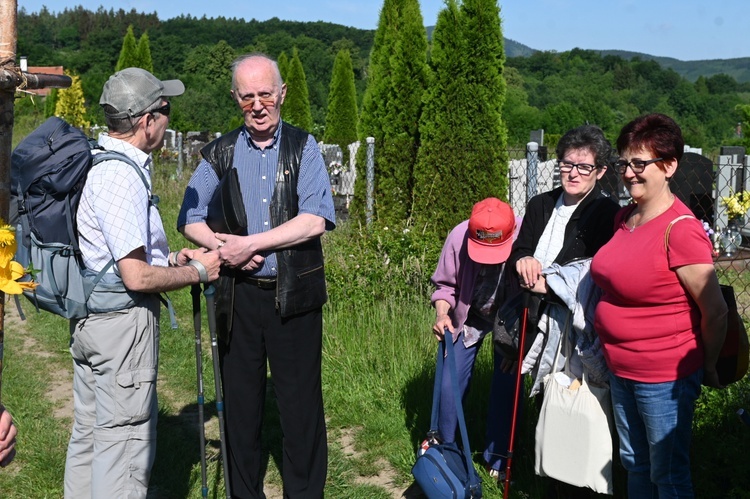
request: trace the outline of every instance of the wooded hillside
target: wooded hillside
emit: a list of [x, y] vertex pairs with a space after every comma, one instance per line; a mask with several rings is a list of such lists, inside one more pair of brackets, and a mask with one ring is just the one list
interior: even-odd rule
[[[314, 134], [322, 139], [329, 86], [336, 54], [345, 47], [350, 52], [360, 110], [367, 79], [368, 61], [375, 32], [322, 22], [306, 23], [272, 19], [267, 21], [183, 16], [163, 21], [154, 14], [99, 9], [96, 13], [79, 7], [54, 13], [46, 9], [31, 14], [20, 8], [18, 19], [18, 55], [27, 57], [30, 66], [61, 65], [80, 74], [91, 123], [103, 122], [97, 102], [103, 83], [114, 70], [127, 28], [132, 25], [135, 36], [148, 35], [155, 74], [162, 78], [181, 78], [188, 89], [176, 104], [171, 125], [180, 130], [228, 131], [238, 123], [239, 116], [229, 98], [230, 76], [227, 64], [238, 54], [258, 50], [277, 58], [283, 51], [289, 57], [296, 46], [306, 75]], [[504, 75], [508, 89], [503, 112], [511, 146], [526, 144], [530, 130], [543, 128], [551, 142], [564, 131], [587, 121], [601, 126], [613, 138], [624, 123], [641, 113], [659, 111], [673, 115], [685, 130], [688, 144], [709, 150], [742, 142], [735, 135], [736, 125], [743, 120], [742, 105], [750, 104], [750, 83], [741, 83], [727, 73], [704, 77], [691, 65], [691, 80], [649, 58], [628, 59], [615, 55], [575, 49], [568, 52], [541, 52], [506, 39], [507, 60]], [[726, 61], [705, 61], [708, 75], [719, 69], [733, 70]], [[474, 96], [455, 96], [456, 109], [460, 113], [462, 99]]]

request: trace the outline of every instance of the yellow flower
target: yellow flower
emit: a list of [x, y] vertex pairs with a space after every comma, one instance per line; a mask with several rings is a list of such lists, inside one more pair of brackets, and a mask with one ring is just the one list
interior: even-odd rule
[[4, 267], [0, 268], [0, 291], [9, 294], [21, 294], [26, 289], [32, 290], [38, 285], [30, 281], [26, 282], [18, 282], [17, 280], [25, 275], [25, 270], [22, 265], [12, 260], [9, 267]]
[[729, 220], [745, 216], [750, 208], [750, 191], [742, 191], [744, 192], [739, 192], [727, 197], [722, 197], [722, 204], [727, 208], [726, 213]]
[[24, 289], [34, 289], [37, 285], [32, 282], [17, 282], [17, 280], [23, 277], [26, 273], [22, 265], [12, 260], [17, 248], [15, 233], [11, 226], [7, 225], [0, 218], [0, 291], [10, 294], [21, 294]]

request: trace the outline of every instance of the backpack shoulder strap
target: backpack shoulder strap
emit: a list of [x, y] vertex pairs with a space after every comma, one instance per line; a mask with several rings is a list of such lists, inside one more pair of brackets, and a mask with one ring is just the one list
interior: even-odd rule
[[[133, 167], [141, 179], [147, 191], [150, 192], [150, 185], [143, 172], [141, 167], [126, 155], [115, 151], [105, 150], [104, 151], [93, 155], [93, 163], [94, 165], [107, 160], [118, 160], [126, 163]], [[170, 299], [164, 292], [159, 295], [160, 300], [168, 310], [172, 329], [178, 328], [174, 309]], [[114, 259], [111, 259], [110, 261], [95, 278], [95, 282], [99, 281], [114, 263]], [[159, 197], [149, 193], [149, 205], [158, 206]], [[147, 213], [149, 230], [148, 232], [150, 235], [150, 209]]]
[[668, 252], [668, 247], [669, 235], [671, 231], [674, 224], [679, 221], [684, 219], [695, 218], [693, 215], [684, 214], [686, 215], [680, 215], [670, 222], [665, 231], [664, 244], [665, 252]]
[[138, 174], [147, 190], [151, 189], [148, 182], [140, 166], [128, 156], [119, 152], [108, 150], [103, 150], [103, 152], [92, 154], [92, 166], [108, 160], [117, 160], [128, 164], [133, 167]]

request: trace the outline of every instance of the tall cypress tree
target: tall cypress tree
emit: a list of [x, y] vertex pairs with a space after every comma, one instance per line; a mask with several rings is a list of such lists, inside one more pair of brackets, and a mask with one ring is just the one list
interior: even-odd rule
[[422, 97], [428, 76], [426, 36], [418, 0], [385, 0], [382, 8], [371, 54], [367, 87], [364, 98], [359, 130], [361, 146], [357, 158], [358, 172], [353, 203], [350, 208], [354, 216], [362, 219], [364, 214], [365, 192], [366, 137], [375, 137], [375, 208], [377, 219], [384, 224], [393, 224], [405, 221], [410, 214], [412, 194], [412, 176], [418, 142], [418, 123], [421, 110]]
[[503, 199], [507, 196], [507, 167], [506, 132], [500, 113], [504, 99], [505, 85], [501, 75], [504, 59], [498, 7], [495, 0], [465, 0], [459, 9], [456, 0], [447, 0], [445, 9], [440, 12], [432, 40], [431, 61], [434, 76], [428, 89], [420, 125], [421, 141], [415, 173], [414, 204], [414, 216], [415, 228], [431, 234], [438, 240], [442, 240], [451, 228], [468, 217], [474, 203], [491, 196]]
[[309, 100], [309, 92], [304, 71], [296, 46], [293, 50], [293, 55], [289, 63], [288, 74], [286, 79], [287, 89], [285, 101], [282, 107], [282, 118], [289, 123], [293, 125], [308, 131], [312, 130], [312, 118]]
[[127, 29], [117, 63], [115, 67], [115, 72], [130, 67], [139, 67], [139, 62], [138, 51], [132, 24]]
[[422, 112], [422, 101], [428, 78], [427, 53], [427, 38], [418, 0], [401, 0], [400, 4], [398, 33], [391, 57], [390, 97], [387, 102], [385, 119], [382, 124], [385, 130], [385, 138], [381, 149], [382, 159], [376, 172], [376, 202], [378, 219], [385, 223], [394, 225], [407, 220], [411, 214], [413, 189], [413, 171], [416, 161], [419, 139], [418, 123]]
[[326, 126], [323, 141], [328, 144], [337, 144], [342, 148], [344, 164], [347, 164], [349, 156], [348, 145], [356, 141], [358, 120], [355, 83], [351, 57], [348, 50], [341, 50], [336, 54], [328, 97], [328, 107], [326, 117]]
[[283, 80], [286, 81], [287, 76], [289, 68], [289, 60], [287, 55], [283, 50], [278, 57], [277, 62], [278, 67]]
[[[385, 118], [385, 106], [387, 101], [390, 72], [390, 59], [389, 54], [395, 42], [398, 13], [397, 8], [399, 0], [385, 0], [381, 9], [367, 69], [367, 85], [364, 94], [359, 124], [360, 147], [356, 157], [357, 169], [357, 177], [355, 181], [354, 197], [350, 205], [350, 216], [358, 218], [360, 222], [365, 222], [366, 202], [366, 187], [367, 149], [366, 138], [371, 137], [375, 139], [376, 148], [382, 146], [384, 134], [380, 125]], [[375, 165], [377, 170], [377, 161], [380, 157], [377, 151]]]
[[139, 67], [153, 73], [154, 69], [153, 66], [153, 62], [150, 49], [150, 43], [148, 35], [145, 31], [141, 36], [138, 41], [137, 47], [137, 51], [138, 67]]
[[466, 60], [473, 61], [468, 70], [468, 95], [476, 97], [469, 100], [468, 110], [473, 116], [473, 163], [487, 182], [488, 189], [484, 191], [485, 197], [494, 196], [503, 199], [507, 198], [508, 178], [507, 128], [502, 116], [507, 87], [503, 72], [505, 61], [504, 42], [501, 24], [500, 11], [497, 0], [463, 0], [461, 7], [463, 15], [462, 31], [466, 42]]

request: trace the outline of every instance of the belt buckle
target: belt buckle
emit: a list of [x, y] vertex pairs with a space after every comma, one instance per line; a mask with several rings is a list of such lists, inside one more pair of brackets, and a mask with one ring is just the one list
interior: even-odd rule
[[267, 290], [274, 289], [276, 286], [276, 280], [272, 279], [256, 278], [256, 285], [261, 289]]

